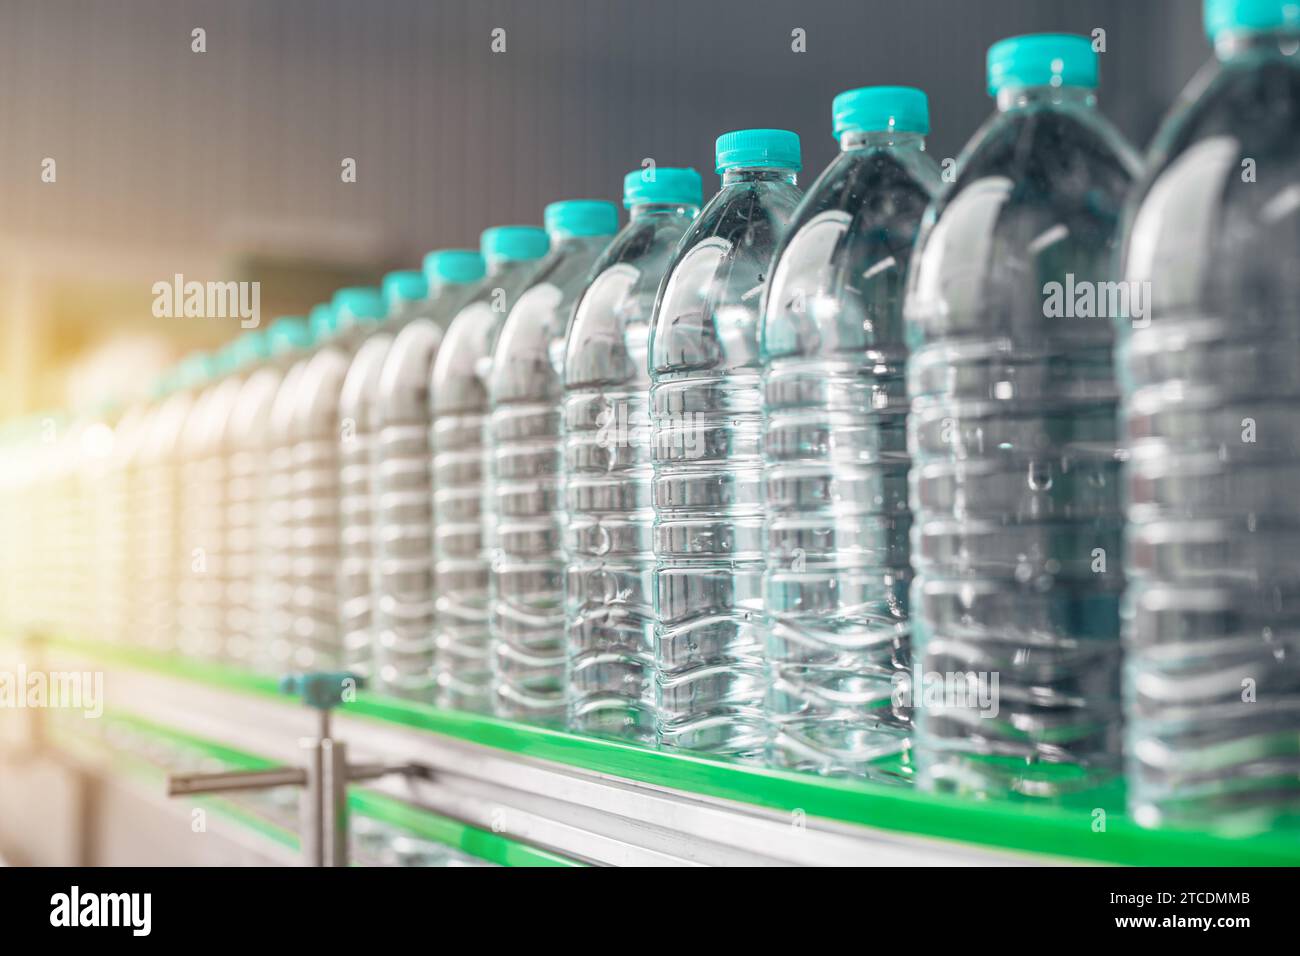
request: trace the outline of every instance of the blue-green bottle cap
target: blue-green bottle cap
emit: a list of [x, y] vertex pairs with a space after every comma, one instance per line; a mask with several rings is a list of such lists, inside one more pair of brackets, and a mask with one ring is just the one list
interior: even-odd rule
[[423, 273], [415, 270], [398, 270], [385, 275], [382, 284], [383, 295], [389, 311], [395, 311], [405, 302], [422, 300], [428, 297], [429, 285]]
[[549, 250], [549, 238], [543, 229], [533, 226], [510, 225], [490, 228], [483, 232], [480, 243], [481, 253], [486, 263], [490, 265], [494, 262], [517, 261], [527, 261], [539, 259], [546, 255]]
[[296, 316], [287, 316], [276, 319], [267, 330], [266, 337], [269, 354], [276, 357], [309, 347], [312, 343], [313, 338], [310, 326], [306, 319]]
[[212, 356], [208, 353], [196, 352], [188, 355], [180, 362], [176, 370], [176, 387], [182, 389], [198, 388], [205, 384], [214, 376], [216, 369], [216, 364]]
[[479, 251], [463, 249], [446, 249], [431, 252], [426, 255], [423, 262], [424, 274], [431, 288], [440, 285], [473, 283], [485, 275], [485, 265], [483, 256]]
[[613, 203], [601, 200], [580, 199], [553, 202], [547, 205], [544, 211], [544, 225], [547, 233], [553, 241], [557, 238], [612, 235], [618, 231], [618, 212]]
[[785, 169], [796, 171], [801, 170], [801, 149], [798, 135], [787, 130], [771, 129], [745, 129], [726, 133], [718, 137], [715, 146], [716, 172], [722, 173], [729, 169], [741, 167], [763, 167]]
[[1300, 31], [1300, 3], [1295, 0], [1205, 0], [1203, 16], [1205, 28], [1211, 39], [1226, 31], [1249, 32], [1263, 32], [1280, 30]]
[[1033, 34], [1004, 39], [992, 45], [987, 53], [987, 70], [988, 92], [995, 97], [1003, 89], [1045, 86], [1058, 87], [1066, 86], [1093, 89], [1098, 85], [1099, 59], [1089, 38], [1072, 34]]
[[238, 370], [240, 359], [238, 348], [238, 338], [226, 343], [214, 353], [214, 366], [217, 376], [223, 376]]
[[332, 303], [321, 303], [312, 307], [308, 315], [309, 328], [313, 342], [322, 342], [329, 339], [338, 329], [336, 311]]
[[253, 330], [242, 335], [233, 343], [237, 358], [237, 367], [243, 369], [259, 363], [270, 357], [272, 351], [271, 330], [267, 328]]
[[928, 134], [930, 130], [927, 95], [919, 89], [903, 86], [874, 86], [845, 91], [835, 97], [832, 104], [833, 134], [837, 140], [850, 132], [898, 131]]
[[379, 289], [371, 287], [348, 287], [335, 293], [332, 303], [336, 317], [336, 327], [340, 331], [359, 325], [373, 325], [383, 320], [387, 314], [384, 297]]
[[694, 168], [649, 167], [628, 172], [624, 178], [624, 207], [629, 209], [638, 204], [657, 203], [699, 207], [702, 203], [702, 179]]

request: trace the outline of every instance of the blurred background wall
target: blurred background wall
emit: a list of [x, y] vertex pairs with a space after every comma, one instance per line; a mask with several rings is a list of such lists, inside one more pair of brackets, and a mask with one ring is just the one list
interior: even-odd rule
[[[239, 333], [235, 319], [154, 318], [152, 285], [181, 272], [188, 281], [260, 280], [262, 317], [303, 312], [343, 283], [376, 279], [386, 268], [414, 265], [429, 248], [474, 244], [484, 226], [539, 221], [546, 201], [584, 196], [618, 199], [622, 174], [648, 159], [710, 171], [714, 137], [745, 125], [787, 127], [804, 137], [805, 186], [831, 157], [830, 99], [843, 88], [880, 83], [918, 84], [931, 95], [933, 154], [953, 157], [993, 106], [984, 91], [984, 50], [1003, 35], [1046, 30], [1105, 31], [1101, 105], [1138, 146], [1145, 146], [1159, 118], [1208, 52], [1196, 0], [387, 0], [0, 0], [0, 417], [142, 391], [158, 370], [192, 348], [213, 346]], [[341, 181], [343, 159], [356, 160], [356, 182]], [[193, 52], [193, 30], [203, 29], [207, 52]], [[791, 50], [795, 29], [804, 30], [806, 53]], [[492, 52], [495, 29], [505, 30], [505, 52]], [[45, 160], [54, 159], [55, 182], [42, 181]]]

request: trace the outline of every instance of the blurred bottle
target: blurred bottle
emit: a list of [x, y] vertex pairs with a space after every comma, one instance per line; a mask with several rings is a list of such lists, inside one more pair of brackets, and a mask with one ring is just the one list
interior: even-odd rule
[[306, 342], [303, 350], [290, 361], [272, 400], [267, 426], [270, 438], [268, 489], [268, 538], [272, 543], [267, 566], [270, 597], [270, 617], [262, 639], [266, 643], [254, 656], [267, 671], [278, 675], [294, 668], [294, 571], [295, 553], [294, 525], [296, 504], [294, 494], [295, 407], [298, 395], [298, 384], [315, 354], [335, 335], [336, 321], [331, 303], [322, 303], [313, 307], [308, 317]]
[[565, 349], [563, 418], [564, 438], [564, 507], [567, 514], [566, 647], [567, 726], [576, 731], [624, 737], [648, 743], [654, 740], [654, 662], [652, 461], [649, 437], [648, 337], [655, 295], [680, 239], [699, 212], [702, 201], [701, 178], [694, 169], [658, 168], [634, 170], [624, 178], [624, 203], [632, 218], [600, 257], [577, 304]]
[[99, 592], [97, 629], [105, 640], [118, 644], [130, 644], [139, 611], [136, 556], [139, 550], [138, 528], [134, 518], [137, 485], [136, 459], [147, 422], [150, 405], [147, 399], [127, 401], [119, 407], [109, 405], [92, 442], [92, 456], [103, 462], [100, 471], [102, 513], [99, 537]]
[[[186, 358], [165, 382], [141, 446], [141, 525], [147, 531], [139, 561], [146, 616], [141, 623], [141, 643], [156, 651], [176, 650], [184, 616], [188, 627], [193, 628], [198, 599], [191, 586], [187, 599], [194, 602], [182, 613], [182, 593], [196, 558], [189, 543], [190, 518], [185, 514], [187, 493], [183, 496], [186, 461], [186, 427], [213, 375], [213, 359], [206, 354], [194, 354]], [[197, 650], [192, 641], [190, 649]]]
[[434, 364], [430, 402], [434, 500], [434, 557], [436, 702], [442, 707], [485, 713], [492, 712], [487, 611], [490, 569], [483, 504], [485, 498], [484, 435], [488, 407], [487, 384], [493, 347], [507, 313], [549, 249], [545, 231], [532, 226], [503, 226], [484, 231], [480, 245], [487, 273], [450, 323]]
[[377, 542], [378, 531], [375, 521], [379, 429], [377, 393], [381, 373], [399, 327], [421, 311], [429, 289], [422, 272], [401, 269], [386, 275], [381, 286], [386, 313], [382, 323], [369, 328], [354, 353], [339, 400], [339, 453], [340, 512], [339, 619], [344, 650], [344, 663], [347, 669], [370, 681], [378, 648], [375, 614], [378, 597]]
[[489, 476], [488, 506], [494, 527], [489, 617], [495, 714], [502, 717], [540, 723], [561, 723], [564, 716], [564, 597], [563, 510], [560, 494], [562, 464], [560, 406], [565, 336], [575, 301], [585, 286], [589, 271], [617, 229], [617, 209], [610, 203], [592, 199], [552, 203], [545, 209], [545, 224], [551, 251], [511, 309], [494, 347], [488, 385], [490, 412], [485, 428]]
[[1138, 165], [1128, 145], [1096, 109], [1098, 58], [1087, 37], [1037, 34], [1000, 41], [988, 51], [988, 79], [999, 108], [958, 158], [955, 183], [933, 204], [913, 259], [908, 302], [909, 365], [912, 532], [915, 738], [919, 782], [932, 789], [984, 795], [1064, 796], [1115, 780], [1120, 755], [1118, 600], [1123, 587], [1112, 323], [1089, 309], [1074, 309], [1073, 289], [1103, 288], [1113, 273], [1121, 203]]
[[723, 183], [679, 244], [656, 304], [650, 341], [651, 407], [654, 470], [657, 738], [661, 746], [760, 759], [765, 748], [762, 571], [761, 369], [758, 346], [760, 304], [772, 257], [800, 199], [795, 176], [801, 164], [799, 137], [787, 131], [758, 129], [726, 133], [716, 141], [716, 166]]
[[287, 593], [289, 669], [310, 670], [343, 666], [344, 658], [340, 616], [342, 502], [340, 440], [344, 430], [340, 408], [343, 384], [356, 353], [387, 312], [378, 289], [357, 287], [338, 291], [328, 312], [313, 313], [314, 349], [296, 364], [280, 388], [272, 413], [272, 425], [286, 454], [281, 457], [280, 468], [287, 466], [284, 505], [288, 531], [287, 578], [276, 582], [278, 594]]
[[910, 711], [897, 702], [894, 689], [909, 667], [907, 592], [911, 577], [908, 548], [905, 346], [902, 307], [907, 267], [923, 214], [939, 183], [938, 165], [923, 151], [929, 127], [927, 98], [922, 91], [906, 87], [870, 87], [839, 94], [831, 108], [841, 153], [808, 190], [778, 251], [766, 295], [760, 342], [763, 358], [767, 649], [771, 678], [766, 705], [773, 727], [768, 756], [774, 765], [824, 773], [897, 779], [909, 775]]
[[227, 481], [227, 427], [241, 384], [228, 349], [223, 349], [210, 356], [207, 378], [186, 420], [181, 438], [180, 481], [182, 571], [180, 578], [177, 643], [179, 651], [188, 658], [210, 661], [222, 661], [225, 635], [225, 497]]
[[1147, 172], [1131, 204], [1126, 261], [1130, 298], [1145, 305], [1120, 324], [1119, 362], [1130, 459], [1127, 470], [1129, 586], [1125, 605], [1127, 754], [1132, 812], [1143, 825], [1180, 824], [1247, 830], [1300, 822], [1300, 359], [1300, 228], [1300, 6], [1281, 0], [1207, 0], [1203, 10], [1217, 59], [1196, 77], [1156, 136]]
[[374, 496], [375, 591], [374, 624], [378, 686], [383, 690], [432, 702], [435, 681], [434, 666], [433, 497], [429, 398], [433, 364], [450, 317], [458, 311], [484, 272], [481, 254], [468, 250], [445, 250], [427, 255], [423, 273], [427, 296], [400, 309], [389, 296], [393, 343], [383, 364], [374, 394], [376, 439], [372, 476]]
[[271, 407], [287, 372], [311, 344], [310, 330], [304, 318], [283, 316], [264, 329], [247, 332], [237, 340], [237, 360], [244, 379], [229, 422], [230, 452], [229, 480], [226, 497], [227, 519], [228, 657], [234, 665], [265, 671], [272, 671], [270, 635], [274, 614], [273, 580], [274, 550], [282, 545], [281, 530], [273, 520], [275, 481], [272, 465], [275, 448], [270, 429]]

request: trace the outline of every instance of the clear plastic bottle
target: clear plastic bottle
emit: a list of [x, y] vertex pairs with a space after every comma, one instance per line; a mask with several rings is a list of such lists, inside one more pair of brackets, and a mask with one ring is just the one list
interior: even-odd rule
[[624, 738], [654, 743], [654, 662], [652, 461], [649, 437], [648, 338], [656, 293], [681, 238], [703, 204], [701, 178], [694, 169], [659, 168], [629, 172], [624, 181], [624, 204], [631, 218], [593, 267], [592, 276], [576, 306], [565, 349], [563, 418], [564, 440], [564, 507], [566, 514], [566, 699], [568, 727], [576, 731]]
[[955, 180], [930, 209], [913, 259], [908, 299], [912, 535], [915, 744], [919, 782], [930, 789], [976, 794], [1061, 798], [1116, 781], [1120, 758], [1118, 605], [1122, 587], [1121, 521], [1112, 323], [1088, 309], [1063, 308], [1063, 289], [1082, 291], [1113, 279], [1122, 203], [1138, 165], [1128, 145], [1096, 109], [1098, 58], [1087, 37], [1036, 34], [1000, 41], [988, 51], [989, 86], [999, 108], [958, 158]]
[[265, 625], [260, 648], [255, 653], [259, 668], [273, 674], [282, 674], [294, 667], [295, 588], [294, 569], [296, 551], [294, 525], [297, 505], [294, 487], [294, 457], [298, 384], [315, 354], [333, 338], [336, 332], [336, 321], [331, 303], [322, 303], [313, 307], [308, 317], [307, 341], [301, 354], [289, 364], [272, 400], [267, 426], [270, 437], [270, 451], [268, 455], [268, 540], [272, 543], [266, 567], [270, 598], [270, 617]]
[[492, 712], [488, 616], [490, 565], [485, 511], [484, 431], [488, 410], [487, 382], [493, 347], [508, 312], [548, 251], [546, 231], [534, 226], [502, 226], [484, 231], [480, 243], [487, 274], [451, 322], [434, 363], [430, 401], [434, 502], [435, 664], [436, 682], [435, 701], [440, 707], [483, 713]]
[[1120, 324], [1119, 366], [1130, 455], [1126, 473], [1130, 581], [1125, 603], [1127, 754], [1131, 811], [1141, 824], [1211, 826], [1242, 831], [1300, 823], [1300, 405], [1300, 242], [1296, 198], [1300, 193], [1300, 7], [1282, 0], [1206, 0], [1205, 19], [1217, 59], [1196, 77], [1156, 136], [1146, 175], [1134, 195], [1125, 248], [1129, 294], [1145, 296], [1145, 311]]
[[618, 229], [616, 208], [611, 203], [595, 200], [569, 200], [546, 206], [545, 225], [551, 250], [507, 315], [493, 351], [488, 386], [490, 410], [485, 431], [488, 478], [486, 509], [490, 511], [492, 561], [489, 615], [494, 712], [501, 717], [536, 723], [559, 724], [564, 720], [564, 579], [561, 418], [562, 381], [565, 337], [573, 308], [594, 263]]
[[140, 519], [144, 532], [143, 549], [139, 559], [140, 579], [144, 611], [140, 643], [154, 651], [175, 651], [181, 626], [181, 594], [183, 573], [193, 559], [186, 545], [182, 524], [182, 469], [184, 462], [183, 435], [197, 398], [211, 376], [210, 357], [198, 353], [185, 358], [166, 380], [140, 449]]
[[[385, 276], [381, 287], [387, 315], [381, 326], [370, 330], [358, 347], [345, 379], [339, 401], [340, 520], [339, 613], [346, 669], [368, 681], [373, 677], [379, 630], [376, 619], [378, 596], [378, 530], [375, 516], [380, 426], [376, 396], [382, 372], [398, 328], [421, 310], [429, 288], [422, 272], [401, 269]], [[379, 688], [391, 692], [392, 686]]]
[[388, 692], [433, 702], [435, 682], [434, 664], [433, 499], [429, 398], [433, 365], [450, 317], [455, 314], [484, 272], [481, 254], [470, 250], [445, 250], [427, 255], [423, 273], [426, 297], [404, 309], [389, 308], [394, 337], [374, 391], [376, 438], [373, 479], [375, 535], [375, 589], [374, 624], [378, 686]]
[[761, 301], [773, 255], [801, 197], [795, 179], [801, 164], [798, 136], [783, 130], [754, 129], [724, 134], [716, 143], [716, 167], [723, 185], [683, 237], [657, 298], [650, 343], [655, 575], [656, 738], [660, 746], [761, 760], [765, 749], [764, 701], [766, 685], [762, 627], [763, 517], [761, 441], [762, 417], [758, 331]]
[[182, 570], [180, 578], [177, 645], [183, 655], [194, 659], [216, 661], [223, 659], [226, 614], [223, 602], [225, 591], [225, 500], [228, 464], [226, 430], [242, 382], [230, 363], [229, 351], [223, 350], [210, 356], [209, 376], [187, 418], [181, 439], [180, 478]]
[[332, 328], [317, 328], [315, 348], [292, 383], [287, 377], [281, 391], [293, 386], [287, 400], [285, 429], [290, 445], [288, 493], [290, 563], [291, 669], [306, 670], [340, 667], [345, 662], [339, 611], [343, 514], [340, 451], [341, 418], [340, 405], [344, 382], [357, 351], [387, 312], [380, 290], [357, 287], [338, 291], [331, 304]]
[[921, 90], [905, 87], [870, 87], [839, 94], [832, 105], [834, 131], [842, 151], [809, 189], [778, 251], [765, 299], [760, 341], [763, 362], [766, 553], [765, 597], [768, 662], [769, 763], [793, 769], [895, 780], [909, 777], [910, 713], [894, 690], [909, 669], [908, 590], [911, 581], [908, 534], [904, 293], [908, 264], [924, 212], [940, 183], [938, 166], [923, 150], [929, 123], [927, 98]]
[[103, 581], [106, 611], [102, 625], [109, 640], [122, 646], [137, 641], [137, 630], [144, 611], [140, 596], [137, 560], [141, 550], [142, 534], [136, 509], [140, 485], [138, 468], [141, 445], [147, 432], [152, 403], [142, 397], [129, 401], [112, 425], [112, 439], [106, 472], [108, 500], [108, 536], [105, 542]]
[[306, 321], [298, 317], [281, 317], [266, 329], [248, 332], [237, 341], [239, 363], [244, 379], [229, 423], [230, 449], [229, 481], [226, 495], [227, 521], [228, 655], [232, 664], [264, 672], [271, 671], [269, 632], [273, 618], [273, 553], [282, 543], [272, 519], [274, 481], [272, 469], [273, 442], [270, 427], [271, 407], [287, 371], [312, 341]]

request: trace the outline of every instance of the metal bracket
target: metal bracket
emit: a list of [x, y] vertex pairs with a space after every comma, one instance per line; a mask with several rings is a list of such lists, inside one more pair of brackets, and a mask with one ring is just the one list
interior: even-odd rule
[[360, 677], [344, 672], [291, 675], [280, 682], [282, 692], [302, 697], [304, 704], [319, 711], [318, 735], [301, 740], [305, 754], [304, 767], [285, 766], [251, 771], [177, 774], [168, 776], [168, 796], [185, 796], [235, 792], [285, 786], [303, 787], [300, 803], [300, 839], [305, 866], [348, 866], [349, 836], [347, 789], [349, 782], [371, 780], [391, 774], [429, 779], [432, 775], [430, 768], [415, 764], [348, 764], [345, 743], [332, 737], [330, 712], [363, 683]]

